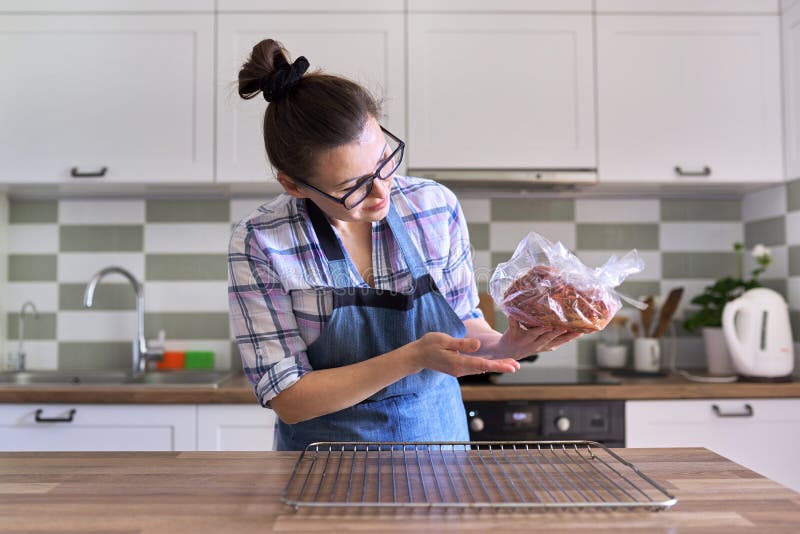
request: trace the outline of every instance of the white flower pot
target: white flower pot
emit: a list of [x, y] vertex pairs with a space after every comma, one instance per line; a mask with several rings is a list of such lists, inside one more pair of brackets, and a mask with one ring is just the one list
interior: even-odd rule
[[722, 328], [702, 328], [709, 374], [726, 376], [737, 374], [733, 364]]

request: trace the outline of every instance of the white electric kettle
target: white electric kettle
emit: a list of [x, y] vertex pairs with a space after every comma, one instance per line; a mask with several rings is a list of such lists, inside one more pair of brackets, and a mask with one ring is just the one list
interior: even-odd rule
[[722, 326], [734, 366], [740, 375], [765, 378], [786, 377], [792, 373], [794, 364], [793, 344], [787, 303], [779, 293], [767, 288], [757, 288], [745, 292], [742, 296], [726, 304], [723, 311]]

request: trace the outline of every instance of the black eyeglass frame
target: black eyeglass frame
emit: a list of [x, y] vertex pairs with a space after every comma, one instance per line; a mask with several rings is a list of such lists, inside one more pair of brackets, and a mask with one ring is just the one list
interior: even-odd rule
[[[347, 210], [351, 210], [365, 200], [371, 192], [376, 179], [385, 180], [394, 175], [402, 162], [405, 146], [405, 142], [381, 126], [381, 131], [399, 144], [376, 170], [372, 175], [368, 176], [361, 179], [341, 197], [335, 197], [321, 190], [315, 186], [299, 178], [294, 178], [295, 181], [315, 191], [328, 199], [341, 205]], [[368, 182], [369, 183], [365, 197], [349, 207], [348, 207], [345, 200]], [[380, 176], [381, 171], [399, 152], [400, 156], [392, 173], [385, 178]]]

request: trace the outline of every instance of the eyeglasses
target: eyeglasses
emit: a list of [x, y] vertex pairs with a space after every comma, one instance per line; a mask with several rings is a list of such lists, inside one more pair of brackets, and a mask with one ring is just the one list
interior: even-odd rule
[[301, 179], [295, 178], [296, 181], [329, 199], [345, 207], [345, 209], [350, 210], [365, 200], [372, 191], [375, 179], [386, 180], [393, 176], [401, 164], [404, 152], [405, 143], [400, 139], [381, 126], [382, 132], [388, 136], [390, 140], [394, 142], [396, 146], [388, 157], [382, 161], [376, 171], [371, 175], [362, 178], [351, 188], [346, 191], [344, 195], [340, 197], [336, 197], [319, 189], [311, 184]]

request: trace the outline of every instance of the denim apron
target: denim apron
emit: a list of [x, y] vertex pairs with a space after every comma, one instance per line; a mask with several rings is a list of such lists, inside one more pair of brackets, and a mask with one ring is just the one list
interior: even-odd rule
[[[323, 252], [327, 259], [334, 285], [332, 314], [318, 338], [306, 348], [312, 369], [319, 370], [354, 364], [391, 351], [416, 340], [428, 332], [443, 332], [458, 338], [464, 338], [465, 327], [438, 289], [409, 236], [395, 208], [391, 205], [386, 220], [413, 278], [413, 284], [407, 293], [350, 285], [348, 260], [341, 243], [320, 209], [307, 199], [306, 207]], [[466, 417], [456, 377], [426, 369], [385, 387], [364, 401], [340, 411], [295, 424], [277, 421], [276, 450], [303, 450], [309, 443], [320, 441], [469, 441]]]

